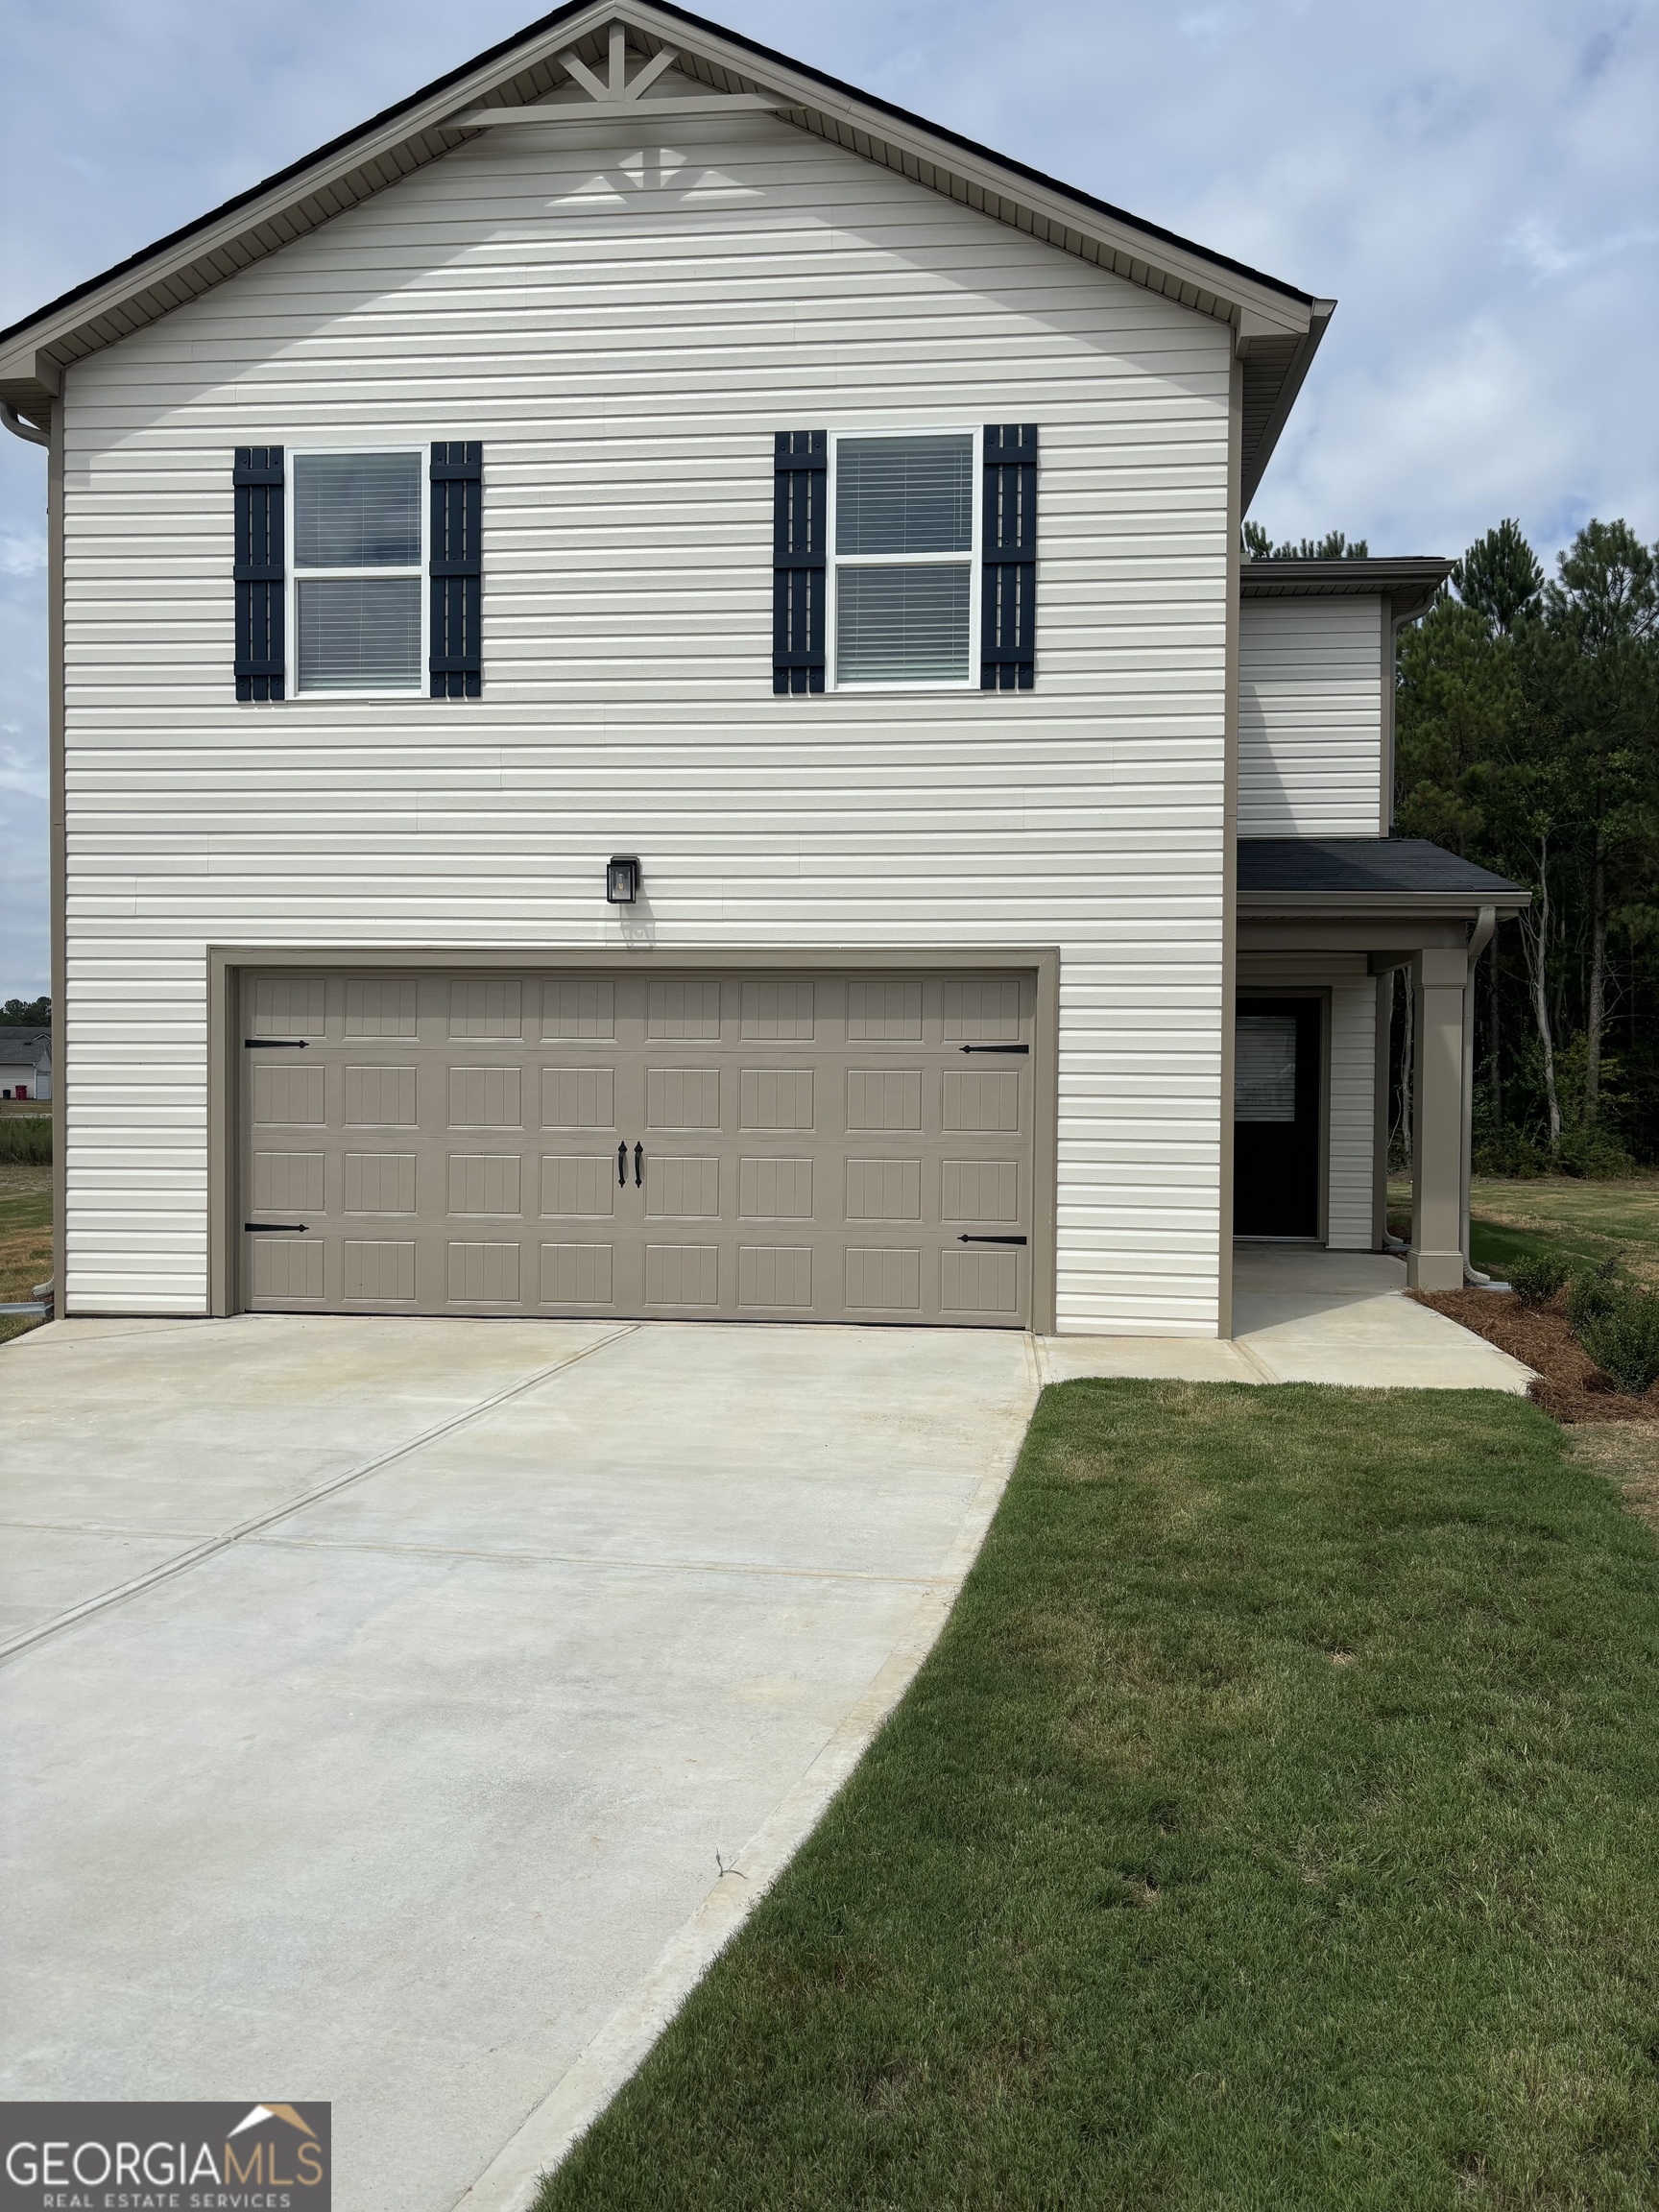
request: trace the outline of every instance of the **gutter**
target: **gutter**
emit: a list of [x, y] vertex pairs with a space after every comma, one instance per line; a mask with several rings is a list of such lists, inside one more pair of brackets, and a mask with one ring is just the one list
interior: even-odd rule
[[10, 402], [0, 398], [0, 421], [8, 431], [25, 442], [49, 448], [51, 442], [49, 434], [22, 417]]

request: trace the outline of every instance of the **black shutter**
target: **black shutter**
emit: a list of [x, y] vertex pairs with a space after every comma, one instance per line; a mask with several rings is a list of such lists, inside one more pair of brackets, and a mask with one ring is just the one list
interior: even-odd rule
[[1038, 426], [1031, 424], [986, 425], [983, 436], [982, 653], [981, 686], [985, 689], [1031, 689], [1034, 684]]
[[475, 698], [481, 695], [481, 522], [482, 446], [480, 442], [435, 442], [431, 447], [430, 648], [430, 695], [434, 698]]
[[234, 498], [235, 683], [238, 702], [283, 700], [284, 693], [284, 447], [276, 445], [235, 449], [233, 474]]
[[827, 592], [826, 519], [828, 490], [827, 430], [778, 432], [775, 443], [774, 694], [823, 693], [825, 686], [825, 611]]

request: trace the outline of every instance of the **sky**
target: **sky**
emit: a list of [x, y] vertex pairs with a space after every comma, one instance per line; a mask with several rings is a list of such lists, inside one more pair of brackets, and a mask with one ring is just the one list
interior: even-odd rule
[[[1382, 12], [1342, 0], [706, 0], [723, 23], [1205, 245], [1341, 303], [1252, 512], [1278, 539], [1339, 527], [1379, 553], [1457, 553], [1503, 516], [1517, 517], [1548, 564], [1588, 517], [1623, 516], [1649, 541], [1659, 535], [1659, 0], [1398, 0]], [[0, 327], [525, 26], [523, 0], [3, 0], [8, 122], [0, 151]], [[47, 988], [43, 453], [0, 434], [0, 999]]]

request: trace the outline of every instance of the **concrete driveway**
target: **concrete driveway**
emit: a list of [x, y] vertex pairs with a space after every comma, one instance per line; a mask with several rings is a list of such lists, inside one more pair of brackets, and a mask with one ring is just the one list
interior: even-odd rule
[[1027, 1339], [994, 1333], [255, 1317], [218, 1323], [61, 1322], [5, 1351], [0, 1503], [8, 1583], [0, 1643], [5, 1772], [0, 1918], [6, 1994], [0, 2096], [332, 2100], [339, 2212], [501, 2212], [633, 2062], [721, 1936], [815, 1818], [936, 1633], [1007, 1475], [1036, 1392]]

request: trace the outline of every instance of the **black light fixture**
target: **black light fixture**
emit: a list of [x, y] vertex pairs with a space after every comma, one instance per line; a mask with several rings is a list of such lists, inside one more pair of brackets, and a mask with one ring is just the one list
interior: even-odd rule
[[606, 897], [609, 903], [620, 905], [634, 903], [637, 900], [641, 879], [640, 862], [637, 855], [612, 855], [608, 863], [606, 875]]

